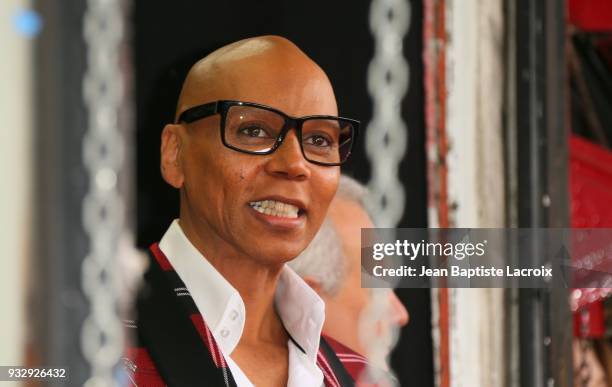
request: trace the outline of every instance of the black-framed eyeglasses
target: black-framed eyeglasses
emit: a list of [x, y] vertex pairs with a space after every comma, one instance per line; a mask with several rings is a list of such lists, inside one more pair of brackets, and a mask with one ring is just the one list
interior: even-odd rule
[[343, 164], [350, 155], [358, 133], [359, 121], [335, 116], [316, 115], [295, 118], [269, 106], [254, 103], [228, 100], [219, 100], [190, 108], [181, 113], [176, 123], [190, 123], [220, 113], [220, 131], [223, 144], [227, 147], [239, 152], [257, 155], [267, 155], [272, 153], [281, 146], [289, 131], [294, 128], [300, 141], [300, 145], [304, 158], [310, 162], [326, 166], [334, 166]]

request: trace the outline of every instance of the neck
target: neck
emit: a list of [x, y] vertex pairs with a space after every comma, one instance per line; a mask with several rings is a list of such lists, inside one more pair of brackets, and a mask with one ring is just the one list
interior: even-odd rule
[[184, 219], [181, 215], [180, 223], [182, 230], [190, 241], [206, 258], [213, 266], [239, 293], [245, 305], [246, 313], [245, 325], [240, 343], [253, 344], [263, 341], [271, 342], [286, 341], [286, 334], [274, 306], [274, 299], [277, 284], [283, 265], [267, 265], [252, 257], [241, 253], [224, 241], [211, 236], [209, 232], [199, 232], [188, 219]]

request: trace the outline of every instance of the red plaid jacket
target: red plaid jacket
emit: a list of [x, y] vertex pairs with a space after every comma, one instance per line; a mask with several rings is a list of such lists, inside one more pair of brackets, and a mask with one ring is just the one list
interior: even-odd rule
[[358, 381], [361, 375], [365, 370], [368, 363], [366, 358], [353, 350], [330, 337], [324, 335], [324, 339], [329, 345], [351, 377], [354, 381]]
[[[224, 357], [189, 293], [185, 291], [184, 284], [156, 243], [155, 244], [150, 247], [149, 266], [136, 302], [137, 321], [131, 320], [126, 321], [126, 327], [132, 334], [134, 345], [128, 348], [123, 359], [123, 363], [127, 378], [134, 385], [141, 387], [152, 387], [173, 386], [187, 387], [192, 386], [235, 387], [236, 383], [231, 373]], [[346, 357], [339, 358], [323, 337], [317, 357], [317, 364], [323, 373], [325, 387], [337, 387], [354, 386], [354, 379], [344, 367]]]

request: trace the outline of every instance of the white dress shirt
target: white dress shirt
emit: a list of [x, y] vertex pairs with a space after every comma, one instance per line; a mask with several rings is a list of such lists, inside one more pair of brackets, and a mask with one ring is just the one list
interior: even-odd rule
[[[245, 305], [239, 293], [190, 242], [180, 227], [178, 220], [174, 220], [158, 245], [181, 278], [224, 355], [238, 387], [253, 387], [252, 383], [236, 363], [232, 360], [231, 355], [241, 338], [246, 318]], [[324, 301], [286, 264], [281, 272], [275, 296], [275, 305], [287, 333], [304, 349], [304, 353], [292, 341], [288, 339], [288, 387], [314, 387], [323, 385], [323, 374], [316, 364], [316, 360], [321, 332], [324, 320]]]

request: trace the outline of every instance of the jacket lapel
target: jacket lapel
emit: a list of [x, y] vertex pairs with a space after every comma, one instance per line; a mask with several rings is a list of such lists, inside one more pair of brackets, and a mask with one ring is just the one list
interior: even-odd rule
[[328, 344], [322, 336], [320, 342], [319, 352], [317, 356], [317, 364], [324, 374], [326, 387], [330, 386], [349, 387], [353, 387], [355, 383], [329, 344]]
[[236, 384], [224, 361], [220, 363], [218, 359], [223, 356], [218, 351], [215, 356], [202, 339], [202, 334], [210, 333], [204, 323], [199, 324], [190, 312], [189, 302], [193, 303], [190, 297], [180, 297], [175, 290], [185, 287], [170, 266], [165, 264], [163, 255], [158, 258], [159, 248], [154, 244], [149, 255], [149, 267], [144, 277], [144, 282], [137, 299], [138, 327], [138, 339], [148, 350], [160, 374], [168, 386], [191, 386], [206, 385], [234, 387]]

